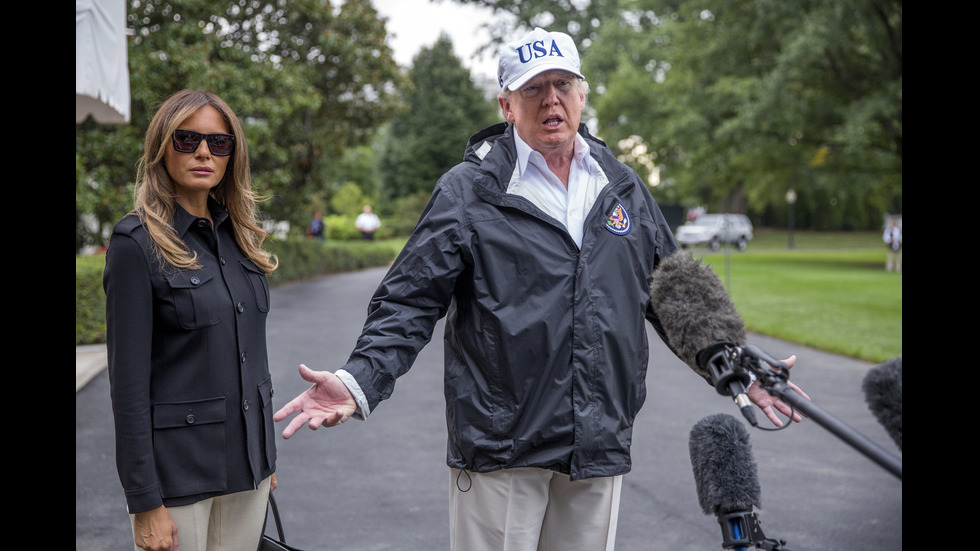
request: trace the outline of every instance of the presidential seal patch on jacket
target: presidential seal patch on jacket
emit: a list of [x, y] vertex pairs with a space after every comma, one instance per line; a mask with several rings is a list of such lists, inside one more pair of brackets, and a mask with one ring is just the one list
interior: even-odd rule
[[618, 203], [609, 215], [605, 223], [605, 228], [614, 234], [619, 235], [625, 235], [629, 233], [631, 228], [631, 222], [628, 213], [622, 204]]

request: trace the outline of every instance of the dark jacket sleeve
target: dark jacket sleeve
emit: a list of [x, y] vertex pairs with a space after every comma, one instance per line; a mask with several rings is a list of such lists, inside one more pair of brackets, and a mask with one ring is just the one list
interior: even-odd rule
[[110, 390], [115, 426], [115, 444], [118, 475], [124, 489], [130, 514], [153, 509], [163, 504], [155, 467], [152, 441], [150, 389], [153, 297], [147, 258], [137, 240], [128, 235], [115, 233], [107, 250], [103, 284], [106, 295], [106, 311]]
[[344, 370], [354, 376], [365, 395], [372, 411], [381, 401], [391, 396], [396, 378], [408, 371], [423, 347], [431, 340], [435, 325], [446, 313], [452, 299], [456, 278], [464, 268], [464, 255], [460, 243], [463, 212], [454, 193], [441, 182], [434, 191], [412, 236], [380, 285], [368, 307], [368, 316], [361, 334]]
[[[648, 200], [655, 223], [658, 227], [657, 240], [655, 247], [655, 271], [662, 261], [678, 251], [679, 247], [667, 222], [655, 200], [650, 196]], [[651, 301], [648, 301], [645, 316], [666, 346], [677, 356], [675, 345], [668, 337], [661, 320], [654, 308]], [[705, 375], [698, 373], [703, 377]]]

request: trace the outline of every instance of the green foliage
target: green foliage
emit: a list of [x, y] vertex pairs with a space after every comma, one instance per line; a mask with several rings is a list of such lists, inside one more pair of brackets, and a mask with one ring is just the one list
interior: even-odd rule
[[355, 216], [362, 211], [364, 205], [373, 204], [372, 198], [365, 195], [361, 188], [357, 184], [349, 183], [339, 187], [337, 191], [333, 196], [330, 203], [333, 212], [346, 216]]
[[[76, 126], [76, 252], [82, 244], [103, 244], [100, 235], [132, 207], [130, 196], [145, 130], [156, 106], [166, 97], [183, 88], [206, 88], [222, 96], [237, 113], [245, 129], [256, 190], [271, 199], [262, 205], [266, 216], [304, 227], [312, 213], [307, 208], [311, 203], [327, 201], [336, 173], [335, 161], [346, 148], [368, 143], [375, 129], [390, 118], [398, 101], [393, 91], [400, 77], [386, 40], [386, 28], [369, 0], [347, 0], [334, 7], [328, 0], [248, 0], [218, 4], [202, 0], [135, 0], [128, 8], [131, 125], [101, 126], [90, 120]], [[82, 226], [82, 214], [94, 214], [99, 228], [87, 233]]]
[[387, 123], [379, 128], [371, 143], [345, 149], [341, 156], [331, 164], [327, 179], [327, 195], [329, 199], [330, 211], [337, 214], [347, 214], [353, 212], [359, 212], [364, 203], [374, 203], [376, 198], [380, 196], [381, 184], [378, 160], [380, 156], [378, 144], [384, 139]]
[[394, 116], [381, 160], [381, 171], [383, 178], [383, 197], [396, 198], [431, 190], [438, 178], [462, 160], [463, 152], [469, 137], [497, 120], [494, 101], [489, 99], [475, 86], [469, 73], [453, 53], [452, 43], [446, 35], [442, 35], [431, 48], [425, 48], [414, 58], [408, 82], [402, 89], [405, 109]]
[[756, 224], [784, 226], [788, 217], [785, 196], [789, 188], [796, 191], [795, 219], [797, 226], [813, 229], [878, 228], [885, 214], [902, 212], [902, 3], [896, 0], [828, 0], [820, 2], [782, 2], [775, 0], [595, 0], [591, 2], [553, 2], [546, 0], [455, 0], [462, 4], [482, 4], [512, 15], [526, 28], [541, 24], [571, 34], [582, 52], [583, 70], [594, 90], [589, 100], [598, 121], [598, 135], [614, 147], [622, 142], [632, 151], [639, 144], [646, 148], [641, 158], [623, 151], [623, 159], [642, 175], [652, 174], [660, 184], [654, 192], [659, 200], [691, 207], [703, 204], [713, 211], [747, 212]]
[[[293, 281], [311, 278], [326, 274], [359, 270], [389, 264], [397, 255], [404, 244], [404, 240], [381, 240], [370, 242], [355, 241], [345, 242], [323, 242], [302, 238], [273, 241], [266, 247], [277, 256], [280, 263], [279, 268], [267, 276], [271, 287]], [[105, 296], [102, 286], [102, 276], [105, 266], [105, 254], [76, 256], [76, 346], [105, 342], [106, 323], [105, 316]]]
[[390, 202], [382, 205], [382, 209], [376, 212], [382, 220], [382, 227], [379, 231], [388, 231], [387, 236], [407, 236], [411, 234], [417, 224], [430, 196], [429, 191], [425, 191], [402, 197], [397, 198]]
[[330, 215], [324, 219], [327, 240], [356, 240], [361, 238], [360, 233], [355, 226], [356, 216], [346, 215]]
[[[627, 132], [646, 137], [657, 152], [662, 179], [680, 188], [689, 204], [707, 204], [711, 210], [745, 210], [760, 224], [781, 223], [785, 218], [785, 192], [792, 187], [798, 195], [796, 223], [809, 228], [877, 227], [901, 190], [901, 4], [888, 2], [845, 3], [838, 1], [803, 4], [753, 0], [696, 2], [647, 2], [660, 17], [637, 32], [642, 53], [631, 66], [618, 65], [605, 86], [614, 94], [595, 103], [605, 131], [613, 136]], [[601, 33], [588, 57], [611, 50], [635, 32], [631, 29], [607, 38]], [[872, 8], [879, 8], [888, 18], [871, 17]], [[897, 52], [889, 36], [899, 36]], [[645, 112], [642, 105], [658, 106]]]
[[105, 306], [105, 297], [102, 285], [102, 277], [105, 266], [105, 254], [96, 254], [94, 255], [76, 256], [76, 345], [90, 344], [104, 342], [106, 329]]

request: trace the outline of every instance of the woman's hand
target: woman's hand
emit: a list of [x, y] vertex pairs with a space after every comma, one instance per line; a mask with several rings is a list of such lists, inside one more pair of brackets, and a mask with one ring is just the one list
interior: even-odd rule
[[135, 545], [139, 548], [149, 551], [179, 551], [179, 541], [177, 528], [165, 506], [161, 506], [152, 510], [135, 514], [133, 527]]

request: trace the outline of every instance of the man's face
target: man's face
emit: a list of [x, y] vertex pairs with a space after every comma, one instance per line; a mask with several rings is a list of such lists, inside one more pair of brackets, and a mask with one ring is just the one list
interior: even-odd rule
[[585, 103], [585, 95], [581, 90], [578, 78], [567, 72], [559, 70], [551, 70], [537, 75], [517, 91], [511, 93], [508, 99], [499, 99], [500, 106], [508, 121], [514, 124], [519, 135], [531, 148], [545, 155], [573, 147], [575, 135], [578, 129]]

